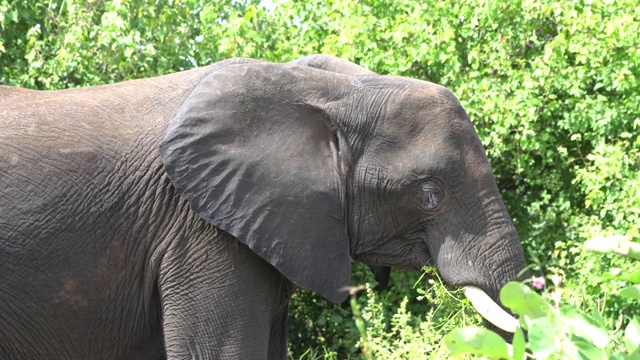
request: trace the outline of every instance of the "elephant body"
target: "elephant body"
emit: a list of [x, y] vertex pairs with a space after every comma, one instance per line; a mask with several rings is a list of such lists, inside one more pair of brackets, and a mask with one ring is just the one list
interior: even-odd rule
[[[224, 358], [227, 353], [240, 358], [283, 358], [286, 354], [286, 303], [294, 287], [270, 265], [227, 234], [208, 224], [188, 209], [188, 203], [173, 190], [158, 154], [157, 145], [168, 123], [168, 114], [173, 114], [199, 81], [212, 68], [204, 68], [153, 79], [138, 80], [130, 83], [55, 92], [41, 92], [3, 87], [0, 91], [0, 182], [3, 188], [0, 198], [2, 213], [0, 229], [0, 359], [38, 358], [43, 359], [165, 359], [165, 349], [176, 358]], [[220, 351], [210, 355], [187, 342], [191, 336], [204, 340]], [[182, 304], [188, 304], [201, 322], [182, 322]], [[214, 319], [210, 315], [210, 304], [222, 304], [215, 310], [225, 314]], [[183, 277], [203, 277], [204, 282], [185, 283], [179, 279]]]
[[[493, 181], [482, 201], [472, 203], [473, 237], [477, 242], [489, 219], [500, 220], [489, 228], [491, 236], [508, 234], [508, 239], [482, 245], [479, 253], [497, 251], [509, 254], [497, 260], [495, 270], [470, 264], [469, 269], [450, 271], [446, 261], [471, 260], [439, 249], [453, 246], [444, 230], [442, 241], [432, 244], [417, 235], [417, 224], [391, 218], [388, 230], [376, 216], [364, 214], [369, 209], [402, 207], [407, 197], [384, 206], [373, 204], [361, 177], [374, 170], [373, 157], [365, 160], [370, 149], [353, 141], [353, 133], [373, 130], [334, 124], [334, 117], [357, 111], [365, 118], [374, 116], [380, 108], [350, 109], [338, 101], [362, 96], [355, 88], [341, 93], [326, 90], [348, 87], [357, 79], [372, 88], [407, 90], [386, 81], [370, 84], [382, 77], [340, 59], [315, 56], [290, 64], [272, 64], [240, 59], [160, 77], [89, 88], [44, 92], [0, 86], [0, 359], [186, 359], [286, 359], [287, 303], [296, 286], [314, 290], [332, 301], [343, 301], [349, 280], [349, 255], [373, 266], [393, 266], [414, 269], [433, 259], [451, 284], [481, 286], [495, 299], [498, 285], [514, 279], [524, 265], [522, 251]], [[416, 173], [422, 165], [376, 155], [392, 167], [375, 170], [380, 183], [394, 183], [393, 192], [412, 186], [393, 177], [397, 174]], [[439, 88], [426, 98], [436, 117], [451, 111], [449, 95]], [[428, 191], [426, 214], [446, 195]], [[375, 146], [385, 154], [393, 154], [394, 137]], [[305, 79], [326, 87], [306, 95]], [[474, 205], [494, 210], [496, 214], [473, 215]], [[485, 167], [475, 174], [481, 183], [487, 175]], [[500, 273], [500, 279], [484, 280], [488, 273]], [[403, 236], [411, 241], [399, 246], [396, 240]], [[313, 158], [300, 164], [286, 159]], [[335, 104], [331, 110], [321, 109], [324, 104]], [[432, 159], [440, 169], [447, 163]], [[420, 131], [421, 126], [411, 126], [407, 131]], [[264, 140], [270, 133], [283, 134]]]

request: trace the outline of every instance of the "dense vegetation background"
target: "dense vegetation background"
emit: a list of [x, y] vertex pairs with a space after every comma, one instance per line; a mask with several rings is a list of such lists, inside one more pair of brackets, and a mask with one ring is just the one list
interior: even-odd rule
[[[491, 162], [501, 190], [523, 242], [532, 273], [543, 276], [562, 275], [563, 300], [586, 310], [597, 309], [613, 332], [640, 311], [638, 305], [615, 297], [619, 282], [598, 282], [598, 275], [610, 267], [629, 268], [626, 260], [581, 252], [581, 244], [591, 237], [621, 234], [637, 240], [640, 236], [640, 8], [638, 0], [533, 1], [529, 0], [478, 1], [368, 0], [195, 1], [151, 0], [0, 0], [0, 83], [39, 89], [57, 89], [102, 84], [175, 72], [233, 57], [247, 57], [283, 62], [314, 53], [334, 54], [380, 73], [412, 77], [439, 83], [451, 89], [459, 98], [477, 128]], [[360, 298], [373, 354], [381, 358], [447, 357], [441, 343], [441, 336], [455, 326], [478, 322], [478, 316], [440, 284], [435, 273], [420, 279], [418, 274], [394, 272], [390, 290], [368, 291]], [[359, 357], [362, 343], [349, 308], [329, 304], [311, 292], [298, 291], [291, 307], [291, 358], [334, 358]], [[357, 266], [354, 283], [374, 282], [365, 269]]]

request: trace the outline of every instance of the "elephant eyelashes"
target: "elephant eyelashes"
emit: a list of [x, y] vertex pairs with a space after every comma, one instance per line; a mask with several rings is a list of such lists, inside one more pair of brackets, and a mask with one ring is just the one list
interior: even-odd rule
[[439, 204], [440, 198], [439, 193], [435, 192], [429, 192], [426, 194], [425, 203], [425, 207], [430, 210], [434, 209]]
[[443, 196], [442, 191], [439, 187], [435, 182], [430, 181], [423, 187], [424, 191], [424, 198], [423, 203], [424, 207], [428, 210], [433, 210], [439, 205], [441, 201]]

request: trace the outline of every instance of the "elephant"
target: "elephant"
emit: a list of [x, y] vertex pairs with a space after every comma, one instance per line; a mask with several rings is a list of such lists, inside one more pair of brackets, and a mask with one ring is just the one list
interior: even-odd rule
[[499, 290], [507, 282], [527, 277], [523, 250], [476, 131], [456, 96], [444, 87], [422, 80], [376, 74], [354, 63], [327, 55], [312, 55], [284, 64], [248, 59], [229, 59], [207, 66], [162, 76], [78, 89], [40, 91], [0, 86], [0, 359], [286, 359], [288, 301], [297, 288], [309, 289], [337, 304], [348, 297], [352, 258], [378, 269], [389, 267], [419, 271], [425, 264], [434, 264], [447, 284], [467, 288], [471, 301], [495, 324], [512, 332], [514, 319], [500, 307]]

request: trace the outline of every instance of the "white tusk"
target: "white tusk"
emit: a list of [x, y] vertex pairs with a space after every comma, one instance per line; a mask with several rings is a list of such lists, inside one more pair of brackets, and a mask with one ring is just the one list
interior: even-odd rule
[[462, 290], [464, 294], [470, 301], [473, 306], [483, 318], [499, 328], [507, 332], [514, 333], [519, 325], [518, 321], [513, 316], [509, 314], [497, 304], [482, 290], [476, 287], [470, 286], [464, 286]]

